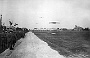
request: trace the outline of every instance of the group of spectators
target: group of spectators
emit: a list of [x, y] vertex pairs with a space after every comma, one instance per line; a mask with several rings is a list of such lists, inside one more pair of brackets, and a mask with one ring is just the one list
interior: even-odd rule
[[9, 48], [11, 50], [15, 49], [13, 48], [15, 44], [17, 41], [18, 40], [22, 38], [24, 38], [26, 32], [27, 33], [29, 30], [26, 28], [16, 28], [16, 30], [11, 31], [7, 32], [9, 31], [5, 32], [5, 30], [1, 32], [0, 33], [0, 53], [4, 52], [5, 50]]

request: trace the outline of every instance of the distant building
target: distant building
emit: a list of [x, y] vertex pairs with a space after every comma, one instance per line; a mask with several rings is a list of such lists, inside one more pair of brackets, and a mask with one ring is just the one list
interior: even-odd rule
[[66, 28], [61, 28], [60, 31], [64, 31], [68, 29]]
[[84, 29], [82, 27], [75, 25], [74, 30], [78, 31], [82, 31]]

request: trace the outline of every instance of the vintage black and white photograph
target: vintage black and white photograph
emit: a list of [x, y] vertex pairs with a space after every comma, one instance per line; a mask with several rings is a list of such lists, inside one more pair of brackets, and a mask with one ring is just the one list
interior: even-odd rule
[[0, 58], [90, 58], [90, 0], [0, 0]]

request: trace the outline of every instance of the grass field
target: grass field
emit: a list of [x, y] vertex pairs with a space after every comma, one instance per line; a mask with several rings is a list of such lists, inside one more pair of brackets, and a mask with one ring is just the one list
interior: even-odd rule
[[79, 53], [85, 53], [90, 54], [90, 31], [41, 31], [43, 32], [37, 31], [32, 32], [37, 36], [44, 41], [46, 41], [50, 47], [58, 51], [60, 54], [67, 55]]

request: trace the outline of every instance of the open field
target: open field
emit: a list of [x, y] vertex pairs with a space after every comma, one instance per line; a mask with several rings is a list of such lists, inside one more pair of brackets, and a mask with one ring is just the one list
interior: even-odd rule
[[[80, 39], [79, 39], [75, 41], [70, 40], [69, 42], [69, 39], [67, 40], [57, 37], [57, 35], [54, 39], [55, 33], [51, 32], [33, 32], [36, 34], [34, 34], [31, 32], [28, 33], [24, 35], [26, 36], [24, 38], [19, 40], [20, 41], [17, 41], [14, 47], [14, 50], [7, 50], [3, 52], [0, 56], [0, 58], [6, 58], [4, 57], [13, 58], [90, 58], [89, 48], [89, 44], [86, 40], [87, 43], [84, 43], [82, 39], [82, 43]], [[76, 41], [80, 40], [79, 41], [79, 42]]]
[[58, 51], [59, 53], [64, 55], [77, 54], [81, 53], [90, 54], [90, 31], [43, 31], [45, 32], [41, 31], [43, 32], [37, 31], [33, 31], [33, 33], [41, 39], [47, 42], [49, 46], [52, 46], [50, 47]]

